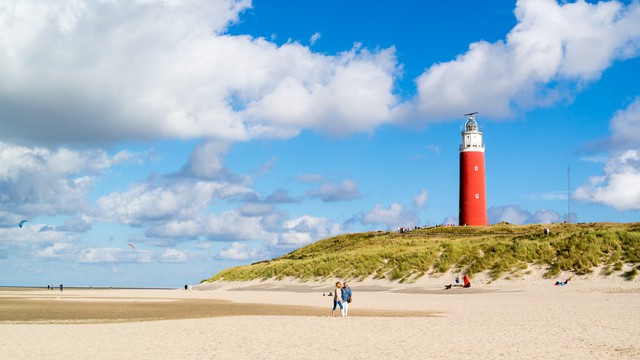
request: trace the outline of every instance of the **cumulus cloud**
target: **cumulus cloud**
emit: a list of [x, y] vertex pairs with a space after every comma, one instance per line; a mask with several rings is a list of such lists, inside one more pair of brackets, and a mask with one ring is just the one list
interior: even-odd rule
[[87, 199], [87, 195], [94, 187], [97, 176], [116, 165], [131, 161], [136, 161], [140, 159], [137, 155], [129, 152], [120, 152], [111, 157], [103, 150], [95, 150], [77, 151], [66, 148], [61, 148], [53, 150], [41, 147], [26, 147], [0, 143], [0, 203], [4, 209], [10, 209], [15, 213], [21, 213], [28, 216], [41, 215], [52, 215], [71, 214], [88, 209], [90, 205]]
[[613, 147], [618, 149], [632, 147], [640, 147], [640, 134], [637, 129], [640, 129], [640, 98], [637, 98], [625, 108], [616, 112], [610, 122], [610, 130], [611, 134], [610, 141]]
[[442, 225], [456, 225], [460, 222], [458, 222], [458, 218], [454, 216], [449, 216], [445, 218], [441, 224]]
[[280, 188], [281, 189], [276, 189], [273, 193], [266, 197], [265, 202], [273, 204], [294, 203], [298, 203], [303, 200], [299, 197], [293, 197], [290, 195], [288, 190]]
[[164, 253], [160, 255], [160, 260], [163, 262], [178, 263], [182, 263], [187, 262], [188, 258], [186, 253], [175, 249], [167, 249]]
[[414, 196], [413, 203], [414, 207], [418, 209], [422, 209], [426, 206], [428, 199], [428, 191], [425, 189], [423, 189], [420, 194], [415, 197]]
[[311, 190], [307, 193], [310, 198], [318, 198], [324, 202], [336, 202], [356, 199], [362, 197], [358, 189], [358, 185], [353, 181], [349, 180], [345, 180], [339, 184], [334, 184], [332, 183], [323, 185], [318, 189]]
[[555, 211], [546, 209], [538, 210], [534, 213], [521, 209], [520, 206], [514, 205], [506, 205], [488, 208], [487, 212], [489, 223], [507, 222], [513, 224], [547, 224], [561, 221], [562, 219], [561, 215]]
[[68, 243], [55, 243], [50, 246], [48, 246], [43, 249], [36, 252], [36, 257], [47, 258], [57, 258], [66, 257], [67, 253], [72, 247], [72, 245]]
[[241, 260], [255, 259], [264, 258], [269, 255], [265, 251], [256, 249], [245, 244], [234, 242], [228, 246], [224, 248], [219, 251], [216, 257], [220, 259]]
[[[637, 56], [640, 45], [640, 3], [634, 1], [626, 6], [617, 1], [600, 2], [593, 4], [582, 1], [559, 3], [555, 0], [518, 0], [515, 11], [518, 22], [504, 40], [492, 43], [481, 41], [471, 44], [468, 51], [452, 61], [436, 64], [427, 69], [416, 81], [418, 89], [417, 110], [428, 118], [459, 117], [463, 108], [478, 111], [489, 117], [503, 118], [512, 114], [514, 108], [541, 106], [554, 103], [563, 97], [563, 84], [582, 83], [597, 79], [614, 61]], [[555, 88], [545, 88], [552, 83], [561, 84]]]
[[370, 131], [380, 124], [389, 122], [398, 101], [392, 93], [397, 66], [394, 48], [371, 52], [358, 46], [336, 55], [315, 54], [299, 43], [291, 42], [279, 46], [265, 39], [225, 34], [227, 26], [238, 21], [240, 13], [252, 5], [250, 1], [230, 0], [96, 2], [87, 0], [64, 0], [43, 3], [38, 1], [16, 0], [3, 3], [0, 13], [0, 41], [4, 50], [0, 53], [0, 100], [0, 137], [46, 143], [76, 142], [85, 143], [122, 141], [159, 138], [205, 138], [228, 140], [246, 140], [258, 137], [290, 137], [307, 128], [342, 134], [354, 131]]
[[124, 224], [137, 225], [151, 221], [172, 220], [182, 220], [187, 221], [196, 217], [209, 205], [212, 199], [227, 197], [247, 192], [246, 188], [237, 185], [207, 181], [200, 181], [187, 178], [174, 180], [168, 178], [158, 184], [151, 180], [147, 182], [133, 185], [126, 192], [115, 192], [99, 198], [97, 204], [100, 210], [100, 217], [106, 220], [119, 222]]
[[640, 210], [640, 174], [640, 150], [636, 149], [631, 149], [616, 154], [611, 157], [605, 166], [603, 175], [590, 177], [587, 182], [576, 189], [575, 194], [575, 199], [611, 206], [619, 210]]
[[132, 249], [108, 248], [87, 248], [80, 251], [77, 257], [77, 261], [81, 263], [123, 263], [146, 262], [152, 261], [153, 257], [151, 252], [138, 250], [134, 251], [129, 251]]
[[[179, 172], [165, 176], [154, 176], [140, 183], [134, 184], [124, 191], [111, 193], [96, 199], [97, 208], [92, 213], [93, 221], [108, 221], [138, 227], [146, 227], [145, 234], [149, 242], [159, 246], [172, 246], [181, 241], [187, 240], [235, 242], [251, 240], [257, 240], [274, 249], [287, 249], [305, 244], [341, 232], [341, 227], [324, 218], [305, 216], [290, 219], [287, 212], [277, 208], [278, 204], [301, 202], [301, 198], [293, 198], [286, 189], [277, 189], [266, 197], [245, 186], [246, 179], [231, 173], [224, 165], [224, 157], [227, 147], [216, 142], [207, 142], [196, 146], [186, 165]], [[358, 194], [354, 182], [346, 181], [335, 187], [326, 187], [318, 194], [327, 199], [347, 198]], [[211, 210], [211, 204], [222, 201], [243, 203], [239, 208], [216, 212]], [[83, 223], [75, 221], [75, 226], [80, 227]], [[209, 166], [207, 159], [211, 159], [213, 165]]]
[[274, 212], [275, 208], [272, 204], [254, 203], [249, 203], [244, 205], [240, 209], [240, 214], [244, 216], [259, 216], [269, 214]]
[[231, 144], [227, 141], [210, 141], [197, 145], [190, 155], [188, 162], [182, 169], [182, 173], [189, 176], [198, 178], [219, 180], [237, 181], [234, 177], [228, 170], [224, 164], [224, 160]]
[[613, 207], [619, 210], [640, 210], [640, 189], [637, 185], [640, 181], [640, 137], [636, 129], [640, 126], [640, 99], [636, 99], [625, 108], [616, 112], [610, 122], [610, 135], [607, 141], [610, 147], [608, 156], [602, 174], [597, 176], [591, 176], [586, 183], [578, 187], [575, 192], [575, 199], [583, 201], [597, 203]]
[[378, 204], [363, 216], [361, 221], [363, 224], [376, 225], [382, 224], [391, 229], [402, 227], [411, 227], [419, 225], [419, 220], [416, 214], [397, 203], [393, 203], [387, 208], [379, 204]]
[[299, 247], [320, 239], [336, 235], [343, 232], [342, 227], [338, 224], [333, 224], [330, 220], [326, 218], [305, 215], [300, 217], [288, 220], [284, 222], [281, 229], [278, 233], [274, 240], [270, 242], [270, 247], [289, 249]]

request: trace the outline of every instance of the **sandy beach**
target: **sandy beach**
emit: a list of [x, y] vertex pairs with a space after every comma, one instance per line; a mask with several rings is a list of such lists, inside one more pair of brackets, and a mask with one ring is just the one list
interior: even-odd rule
[[472, 359], [588, 359], [640, 359], [640, 280], [626, 281], [617, 276], [603, 277], [596, 275], [573, 277], [567, 286], [553, 286], [554, 281], [534, 274], [515, 280], [490, 281], [482, 276], [475, 277], [471, 289], [454, 288], [446, 291], [444, 285], [452, 282], [451, 275], [421, 279], [413, 284], [401, 284], [384, 281], [350, 282], [355, 296], [346, 319], [329, 317], [331, 298], [327, 296], [333, 281], [301, 283], [293, 280], [212, 283], [195, 286], [190, 290], [66, 289], [62, 292], [43, 289], [0, 289], [0, 345], [3, 359], [316, 359], [338, 354], [349, 359], [411, 359], [415, 358]]

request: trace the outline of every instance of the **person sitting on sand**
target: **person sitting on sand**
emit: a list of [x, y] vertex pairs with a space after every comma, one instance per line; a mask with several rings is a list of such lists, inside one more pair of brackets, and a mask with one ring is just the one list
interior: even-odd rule
[[342, 286], [340, 282], [336, 282], [335, 287], [336, 285], [336, 288], [334, 292], [333, 302], [333, 306], [331, 314], [332, 318], [334, 315], [334, 313], [338, 305], [340, 308], [340, 312], [342, 317], [344, 317], [344, 310], [340, 294]]
[[463, 277], [463, 284], [464, 282], [463, 288], [470, 288], [471, 284], [469, 278], [467, 274], [466, 273]]
[[571, 279], [568, 279], [563, 282], [559, 281], [555, 281], [557, 282], [553, 285], [558, 286], [562, 286], [566, 285], [569, 281]]

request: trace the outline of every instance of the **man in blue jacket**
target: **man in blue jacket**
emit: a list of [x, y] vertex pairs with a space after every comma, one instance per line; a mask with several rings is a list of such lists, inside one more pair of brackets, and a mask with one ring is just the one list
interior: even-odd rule
[[351, 301], [352, 293], [351, 289], [345, 281], [341, 290], [341, 297], [343, 301], [344, 311], [345, 318], [348, 314], [348, 308]]

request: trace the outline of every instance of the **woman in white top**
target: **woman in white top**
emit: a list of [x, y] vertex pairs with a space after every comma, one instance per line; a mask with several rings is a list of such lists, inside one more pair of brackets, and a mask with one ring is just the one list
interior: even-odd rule
[[341, 296], [341, 287], [342, 287], [340, 282], [335, 283], [336, 288], [334, 289], [333, 308], [331, 314], [332, 318], [334, 315], [334, 313], [338, 305], [340, 308], [340, 312], [342, 317], [344, 317], [344, 311]]

